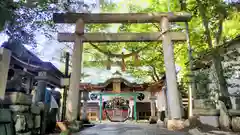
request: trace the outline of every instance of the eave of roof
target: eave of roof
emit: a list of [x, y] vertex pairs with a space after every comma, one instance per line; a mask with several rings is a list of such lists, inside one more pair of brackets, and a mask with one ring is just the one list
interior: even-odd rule
[[25, 47], [24, 46], [19, 44], [16, 42], [8, 43], [10, 42], [6, 42], [1, 46], [3, 47], [10, 50], [12, 53], [12, 58], [19, 62], [19, 65], [21, 62], [21, 66], [22, 66], [28, 69], [28, 70], [32, 70], [36, 71], [45, 70], [58, 76], [59, 77], [64, 77], [64, 74], [60, 71], [50, 62], [45, 62], [43, 61]]

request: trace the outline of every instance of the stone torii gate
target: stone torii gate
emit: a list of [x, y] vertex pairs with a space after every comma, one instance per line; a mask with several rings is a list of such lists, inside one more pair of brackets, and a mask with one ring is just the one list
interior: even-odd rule
[[[53, 17], [54, 23], [67, 23], [72, 24], [76, 23], [75, 33], [58, 33], [58, 41], [63, 42], [74, 42], [74, 46], [72, 58], [72, 74], [70, 80], [70, 86], [68, 96], [68, 105], [67, 116], [68, 120], [77, 120], [78, 98], [79, 84], [81, 76], [81, 69], [83, 46], [83, 42], [143, 42], [162, 41], [163, 45], [164, 57], [168, 90], [168, 106], [170, 110], [169, 115], [170, 115], [169, 120], [181, 119], [181, 111], [179, 97], [179, 93], [177, 87], [177, 81], [175, 67], [173, 46], [172, 41], [185, 41], [186, 39], [185, 33], [179, 32], [170, 32], [170, 22], [186, 22], [191, 19], [191, 15], [188, 13], [102, 13], [98, 14], [78, 13], [54, 13]], [[161, 27], [162, 32], [144, 33], [84, 33], [84, 25], [87, 23], [159, 23]]]

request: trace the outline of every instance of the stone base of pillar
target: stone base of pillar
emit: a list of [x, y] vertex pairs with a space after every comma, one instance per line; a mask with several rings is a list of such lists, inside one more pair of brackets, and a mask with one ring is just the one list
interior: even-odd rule
[[133, 121], [134, 119], [135, 118], [129, 117], [128, 120]]
[[75, 121], [77, 120], [70, 122], [68, 125], [68, 129], [69, 129], [71, 133], [75, 133], [80, 131], [83, 127], [83, 125], [82, 121]]
[[163, 122], [166, 117], [165, 115], [165, 111], [159, 111], [157, 112], [158, 120]]
[[184, 128], [184, 121], [182, 120], [167, 120], [167, 124], [166, 122], [167, 126], [167, 129], [170, 130], [180, 130]]
[[156, 116], [150, 116], [149, 120], [149, 124], [156, 124], [158, 120], [158, 117]]
[[81, 119], [80, 121], [84, 124], [90, 124], [90, 123], [89, 119]]

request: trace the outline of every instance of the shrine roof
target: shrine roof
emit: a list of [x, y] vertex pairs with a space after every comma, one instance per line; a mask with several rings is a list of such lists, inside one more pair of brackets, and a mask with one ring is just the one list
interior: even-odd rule
[[[87, 89], [94, 90], [94, 89], [98, 90], [103, 89], [107, 87], [113, 83], [115, 81], [117, 81], [125, 85], [125, 86], [130, 88], [145, 89], [148, 87], [148, 83], [140, 82], [138, 81], [137, 83], [133, 78], [133, 77], [129, 79], [129, 75], [127, 79], [126, 74], [124, 78], [123, 74], [118, 71], [116, 71], [116, 72], [112, 74], [111, 72], [111, 77], [109, 77], [103, 81], [103, 79], [100, 83], [100, 81], [97, 83], [85, 83], [87, 82], [80, 83], [80, 89]], [[118, 76], [115, 76], [117, 72]], [[100, 74], [96, 74], [94, 75], [98, 75]]]
[[112, 67], [112, 69], [110, 70], [105, 69], [96, 67], [97, 68], [93, 67], [89, 68], [85, 67], [84, 69], [83, 67], [83, 72], [85, 76], [84, 78], [83, 76], [82, 83], [96, 84], [94, 85], [96, 85], [104, 83], [108, 80], [112, 78], [113, 78], [113, 73], [117, 71], [119, 71], [121, 74], [121, 78], [125, 79], [130, 83], [143, 84], [144, 82], [148, 82], [152, 81], [150, 80], [151, 78], [147, 79], [149, 78], [140, 79], [142, 78], [137, 78], [128, 73], [124, 72], [121, 71], [121, 67]]
[[45, 70], [50, 72], [60, 77], [64, 76], [62, 72], [61, 72], [50, 62], [45, 62], [43, 61], [30, 51], [27, 48], [20, 44], [16, 42], [8, 43], [10, 42], [6, 42], [1, 46], [3, 47], [10, 50], [12, 53], [12, 61], [16, 62], [23, 67], [31, 71], [36, 72], [41, 70]]

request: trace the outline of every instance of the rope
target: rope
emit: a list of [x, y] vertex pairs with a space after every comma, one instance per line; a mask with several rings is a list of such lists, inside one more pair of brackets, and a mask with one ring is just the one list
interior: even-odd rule
[[[88, 43], [97, 50], [105, 55], [109, 56], [107, 57], [123, 58], [127, 58], [132, 56], [136, 54], [137, 53], [138, 53], [147, 48], [150, 47], [150, 43], [145, 46], [141, 48], [136, 51], [132, 52], [128, 54], [123, 54], [125, 55], [121, 54], [115, 54], [108, 51], [106, 51], [100, 48], [95, 44], [94, 44], [91, 42]], [[158, 39], [164, 34], [170, 31], [168, 30], [165, 31], [161, 33], [160, 34], [157, 38]], [[83, 36], [85, 40], [86, 39], [87, 41], [87, 38]]]

